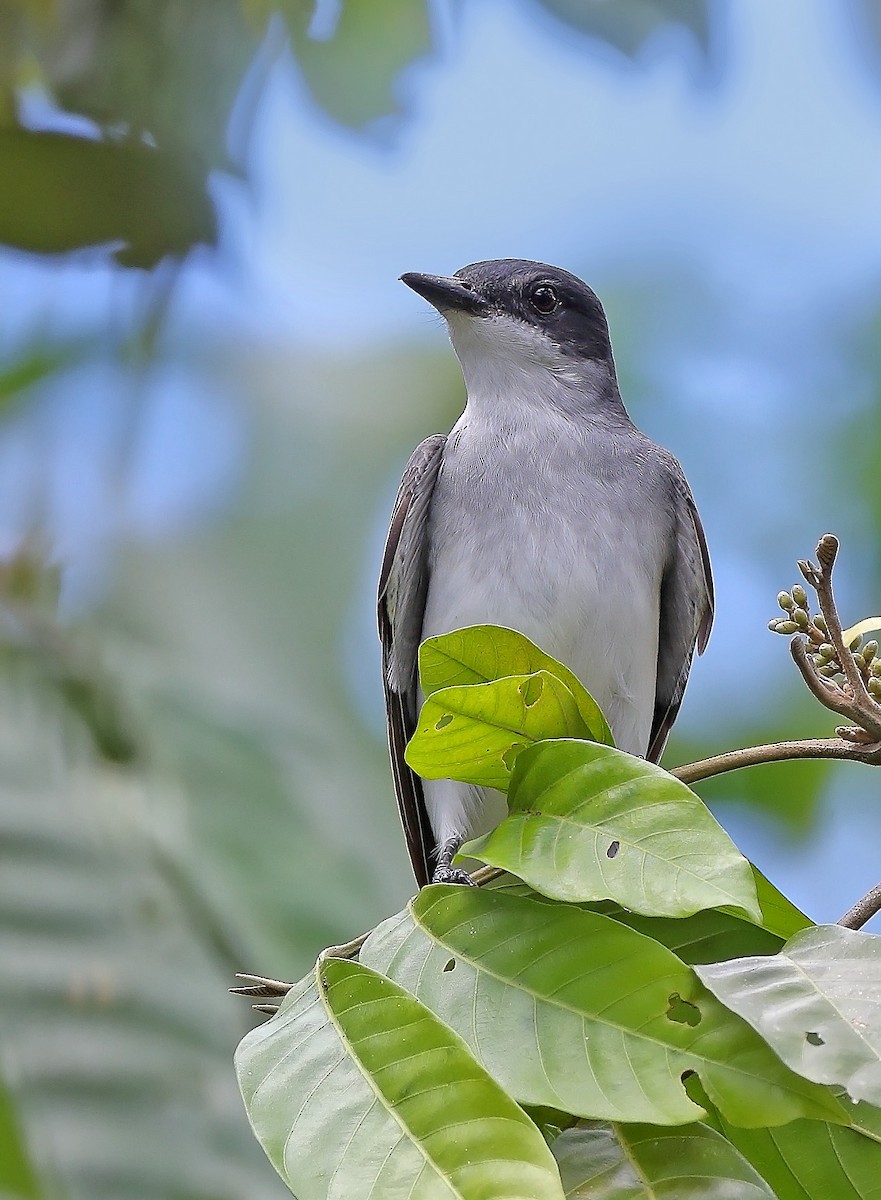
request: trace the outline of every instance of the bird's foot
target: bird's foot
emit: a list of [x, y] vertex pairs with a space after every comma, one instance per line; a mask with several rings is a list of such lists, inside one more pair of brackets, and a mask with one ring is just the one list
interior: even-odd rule
[[439, 865], [433, 873], [431, 882], [434, 884], [454, 884], [472, 886], [476, 886], [469, 873], [462, 869]]
[[432, 877], [432, 884], [452, 884], [474, 886], [474, 882], [469, 874], [462, 869], [453, 867], [452, 862], [462, 843], [462, 838], [454, 837], [446, 840], [440, 848], [436, 867]]

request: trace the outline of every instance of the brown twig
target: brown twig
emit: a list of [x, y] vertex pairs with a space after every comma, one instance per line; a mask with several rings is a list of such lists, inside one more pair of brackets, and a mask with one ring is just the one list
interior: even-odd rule
[[881, 910], [881, 883], [873, 888], [846, 913], [836, 922], [840, 926], [858, 931], [875, 915]]
[[770, 763], [803, 759], [807, 760], [830, 759], [859, 762], [870, 765], [881, 765], [881, 743], [862, 744], [839, 738], [778, 742], [748, 747], [724, 753], [675, 768], [670, 773], [688, 785], [718, 775], [746, 767]]

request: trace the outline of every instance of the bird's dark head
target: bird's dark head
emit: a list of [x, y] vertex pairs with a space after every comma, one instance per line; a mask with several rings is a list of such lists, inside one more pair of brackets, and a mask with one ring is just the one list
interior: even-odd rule
[[522, 259], [504, 259], [473, 263], [449, 277], [409, 273], [402, 276], [404, 282], [438, 309], [448, 322], [455, 347], [460, 356], [470, 342], [486, 344], [498, 339], [508, 354], [515, 352], [515, 345], [531, 356], [561, 358], [573, 365], [579, 361], [611, 363], [611, 348], [608, 327], [602, 305], [592, 289], [566, 270]]

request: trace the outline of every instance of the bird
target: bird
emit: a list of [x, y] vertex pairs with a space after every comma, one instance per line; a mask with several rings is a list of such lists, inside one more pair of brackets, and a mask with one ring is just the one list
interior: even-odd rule
[[606, 314], [595, 292], [567, 270], [528, 260], [500, 259], [473, 263], [448, 276], [409, 272], [400, 279], [443, 316], [466, 385], [466, 407], [448, 435], [435, 434], [422, 441], [407, 462], [392, 514], [379, 577], [378, 610], [389, 745], [397, 803], [417, 884], [470, 881], [452, 862], [463, 842], [495, 827], [508, 811], [502, 793], [450, 780], [420, 780], [404, 761], [405, 746], [415, 730], [421, 701], [417, 665], [418, 646], [425, 639], [475, 624], [496, 624], [521, 632], [572, 670], [603, 709], [618, 748], [657, 763], [679, 709], [694, 656], [706, 648], [714, 616], [714, 588], [706, 538], [691, 490], [676, 456], [636, 429], [621, 400]]

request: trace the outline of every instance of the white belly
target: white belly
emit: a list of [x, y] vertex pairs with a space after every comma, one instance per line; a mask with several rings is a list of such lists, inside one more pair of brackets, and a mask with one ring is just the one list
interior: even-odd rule
[[[528, 472], [535, 484], [528, 494], [514, 493], [503, 472], [474, 491], [473, 474], [465, 489], [469, 504], [460, 504], [456, 464], [439, 479], [430, 528], [430, 578], [422, 634], [423, 638], [474, 624], [491, 623], [517, 629], [574, 671], [602, 708], [619, 747], [634, 754], [646, 753], [655, 704], [662, 548], [649, 542], [651, 525], [623, 518], [615, 489], [584, 478], [584, 464], [570, 454], [565, 460], [580, 472], [570, 488], [556, 465], [549, 475]], [[424, 785], [431, 826], [440, 842], [451, 836], [474, 836], [496, 825], [505, 812], [503, 796], [446, 780]]]

